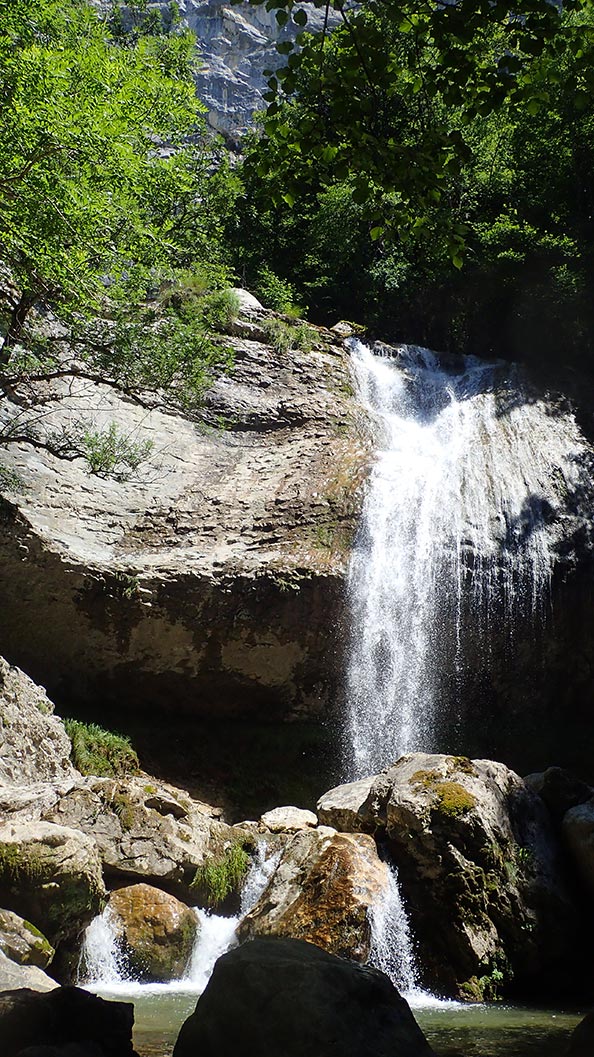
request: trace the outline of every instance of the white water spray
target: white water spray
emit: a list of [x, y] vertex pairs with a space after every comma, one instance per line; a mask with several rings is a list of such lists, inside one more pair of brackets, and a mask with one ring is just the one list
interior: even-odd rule
[[495, 614], [511, 628], [512, 619], [529, 618], [545, 605], [561, 529], [556, 515], [578, 480], [578, 458], [584, 444], [571, 414], [553, 414], [546, 402], [528, 399], [510, 368], [465, 357], [457, 371], [447, 369], [430, 351], [401, 345], [384, 359], [356, 341], [352, 350], [361, 399], [378, 428], [378, 451], [368, 485], [359, 533], [350, 563], [349, 588], [352, 634], [347, 684], [348, 718], [345, 740], [346, 776], [350, 779], [374, 773], [409, 751], [435, 751], [448, 700], [453, 699], [463, 664], [462, 643], [472, 632], [480, 664], [488, 651], [487, 629]]
[[390, 867], [389, 872], [389, 883], [383, 898], [373, 908], [371, 914], [371, 932], [372, 936], [370, 962], [389, 977], [401, 993], [408, 995], [418, 989], [418, 973], [409, 920], [401, 895], [396, 867]]
[[142, 984], [131, 977], [127, 972], [119, 941], [116, 915], [108, 907], [92, 921], [86, 931], [80, 960], [79, 979], [84, 986], [121, 994], [139, 994], [143, 992], [184, 991], [202, 993], [209, 979], [217, 959], [236, 944], [236, 931], [240, 922], [262, 895], [279, 861], [280, 851], [268, 856], [265, 841], [258, 843], [255, 857], [242, 890], [240, 914], [234, 917], [218, 915], [201, 908], [193, 908], [199, 923], [197, 940], [184, 976], [165, 984]]

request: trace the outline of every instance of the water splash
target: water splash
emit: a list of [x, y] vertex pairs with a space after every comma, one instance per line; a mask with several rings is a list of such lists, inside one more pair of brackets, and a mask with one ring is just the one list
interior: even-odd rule
[[240, 922], [262, 895], [280, 859], [280, 851], [269, 855], [266, 843], [260, 840], [242, 891], [240, 913], [236, 916], [222, 916], [198, 907], [194, 908], [199, 924], [197, 939], [185, 974], [179, 979], [159, 984], [143, 984], [128, 974], [118, 935], [117, 917], [108, 907], [90, 923], [85, 933], [78, 974], [79, 983], [94, 990], [121, 995], [186, 991], [199, 994], [204, 990], [217, 959], [236, 944], [236, 931]]
[[409, 920], [399, 887], [397, 870], [393, 866], [389, 868], [389, 882], [383, 897], [371, 910], [371, 943], [370, 962], [389, 977], [401, 993], [408, 995], [418, 990], [418, 973]]
[[514, 371], [506, 365], [465, 358], [456, 370], [446, 368], [431, 351], [400, 345], [388, 359], [375, 355], [359, 342], [353, 342], [353, 359], [362, 401], [377, 427], [378, 448], [364, 503], [360, 529], [351, 559], [348, 584], [352, 631], [347, 682], [348, 720], [345, 735], [345, 777], [350, 779], [374, 773], [408, 751], [435, 751], [444, 729], [452, 724], [448, 703], [460, 695], [466, 652], [471, 639], [475, 666], [488, 663], [489, 630], [495, 620], [509, 628], [521, 618], [533, 619], [547, 604], [550, 581], [563, 526], [558, 514], [577, 482], [579, 457], [585, 446], [571, 414], [552, 414], [549, 404], [526, 396]]
[[79, 964], [78, 977], [92, 985], [100, 983], [108, 985], [119, 984], [128, 978], [119, 941], [116, 916], [108, 905], [99, 916], [95, 917], [86, 930]]

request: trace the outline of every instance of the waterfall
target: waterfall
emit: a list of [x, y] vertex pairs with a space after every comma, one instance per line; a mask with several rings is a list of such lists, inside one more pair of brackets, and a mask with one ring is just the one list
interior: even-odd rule
[[371, 947], [370, 962], [389, 977], [401, 993], [408, 995], [417, 990], [418, 974], [409, 921], [399, 887], [396, 867], [389, 867], [389, 883], [383, 898], [371, 910]]
[[495, 621], [511, 630], [514, 620], [532, 620], [546, 608], [551, 575], [563, 526], [558, 513], [578, 482], [578, 461], [584, 445], [572, 414], [551, 412], [550, 405], [526, 394], [513, 367], [461, 357], [456, 368], [444, 366], [431, 351], [402, 345], [382, 357], [354, 341], [353, 360], [362, 402], [377, 427], [378, 446], [365, 497], [360, 528], [351, 559], [348, 582], [352, 631], [347, 679], [347, 727], [345, 735], [345, 777], [350, 779], [374, 773], [409, 751], [437, 751], [439, 735], [455, 721], [447, 712], [460, 699], [465, 660], [464, 650], [472, 641], [475, 667], [488, 665], [489, 629]]
[[238, 916], [222, 916], [198, 907], [194, 908], [199, 924], [196, 942], [184, 977], [166, 984], [143, 985], [131, 978], [127, 972], [119, 941], [116, 915], [108, 907], [92, 921], [85, 932], [78, 973], [79, 981], [84, 986], [125, 993], [136, 993], [143, 989], [176, 991], [183, 990], [203, 992], [217, 959], [235, 944], [238, 924], [260, 898], [279, 862], [281, 851], [268, 855], [265, 841], [260, 841], [242, 890], [240, 912]]

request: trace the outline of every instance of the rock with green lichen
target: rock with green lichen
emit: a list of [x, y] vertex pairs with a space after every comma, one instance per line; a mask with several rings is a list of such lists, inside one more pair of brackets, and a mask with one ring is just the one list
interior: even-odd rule
[[501, 763], [444, 755], [415, 753], [403, 757], [385, 771], [369, 779], [331, 790], [319, 801], [318, 812], [321, 823], [341, 821], [345, 828], [367, 831], [386, 842], [398, 867], [400, 880], [422, 956], [425, 984], [441, 992], [472, 1000], [493, 999], [508, 991], [512, 981], [521, 989], [566, 974], [574, 959], [578, 935], [577, 920], [559, 846], [544, 805], [520, 777]]
[[0, 905], [23, 917], [41, 931], [52, 946], [73, 942], [102, 907], [106, 896], [99, 855], [95, 841], [81, 832], [45, 822], [17, 822], [0, 825]]
[[238, 838], [234, 829], [213, 816], [217, 809], [193, 799], [183, 790], [145, 775], [131, 776], [123, 778], [87, 778], [58, 795], [51, 806], [42, 813], [46, 821], [81, 830], [97, 843], [106, 880], [112, 885], [142, 881], [168, 888], [181, 899], [197, 901], [190, 887], [198, 869], [207, 862], [218, 859]]
[[34, 966], [44, 969], [50, 964], [54, 954], [54, 949], [45, 937], [35, 925], [11, 911], [0, 910], [0, 950], [9, 958], [21, 966]]

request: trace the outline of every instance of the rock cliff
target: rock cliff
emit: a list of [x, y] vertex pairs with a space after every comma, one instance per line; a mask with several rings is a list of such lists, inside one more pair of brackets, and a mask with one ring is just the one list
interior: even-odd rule
[[0, 650], [45, 686], [61, 707], [115, 708], [120, 716], [133, 709], [149, 712], [286, 720], [323, 714], [334, 700], [337, 643], [331, 629], [339, 627], [346, 556], [357, 513], [357, 491], [367, 456], [352, 395], [347, 352], [331, 333], [312, 330], [313, 348], [280, 353], [262, 341], [263, 332], [253, 325], [238, 328], [251, 337], [231, 337], [235, 366], [212, 386], [199, 413], [190, 418], [163, 406], [140, 407], [112, 388], [72, 378], [43, 391], [45, 421], [56, 431], [82, 420], [101, 430], [113, 422], [126, 437], [153, 441], [153, 454], [134, 477], [123, 482], [89, 473], [81, 459], [66, 463], [45, 450], [14, 444], [4, 460], [22, 476], [23, 489], [0, 499]]

